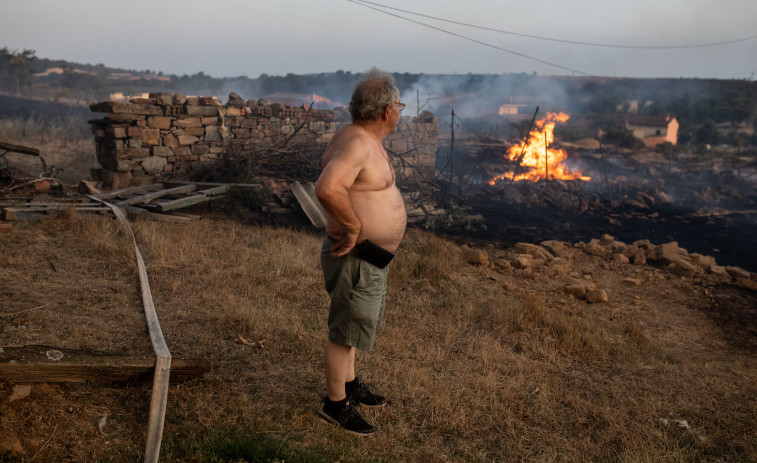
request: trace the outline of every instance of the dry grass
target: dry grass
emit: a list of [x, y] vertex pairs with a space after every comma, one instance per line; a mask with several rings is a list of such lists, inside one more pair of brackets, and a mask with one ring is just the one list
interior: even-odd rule
[[[170, 388], [162, 461], [217, 461], [201, 449], [212, 435], [271, 436], [334, 461], [551, 461], [668, 462], [757, 460], [754, 426], [757, 413], [757, 367], [753, 351], [733, 347], [726, 333], [698, 309], [698, 291], [689, 283], [666, 279], [650, 268], [643, 287], [616, 289], [616, 303], [588, 305], [562, 295], [559, 276], [522, 277], [516, 272], [504, 275], [463, 263], [457, 246], [428, 233], [410, 230], [391, 269], [386, 320], [373, 353], [358, 353], [358, 370], [364, 379], [389, 397], [389, 406], [364, 413], [380, 430], [372, 439], [351, 438], [316, 417], [315, 410], [322, 395], [321, 349], [325, 333], [327, 301], [318, 264], [319, 235], [281, 229], [247, 226], [228, 221], [201, 221], [186, 225], [139, 221], [132, 224], [144, 256], [162, 329], [174, 357], [209, 357], [215, 368], [203, 378]], [[56, 311], [37, 310], [32, 327], [45, 322], [44, 329], [21, 331], [6, 317], [0, 345], [52, 342], [81, 347], [123, 349], [122, 344], [146, 342], [146, 333], [123, 314], [113, 317], [115, 308], [141, 311], [130, 245], [111, 219], [80, 220], [72, 218], [19, 225], [1, 245], [2, 279], [13, 284], [3, 288], [2, 312], [55, 302]], [[150, 385], [35, 386], [30, 399], [2, 404], [0, 429], [15, 431], [30, 456], [39, 450], [39, 461], [132, 461], [142, 452]], [[575, 263], [600, 284], [623, 279], [624, 269], [605, 272], [593, 260]], [[95, 330], [58, 333], [90, 316]], [[102, 414], [108, 414], [107, 438], [98, 434], [94, 423]], [[234, 343], [239, 336], [265, 347]], [[23, 290], [28, 274], [36, 285]], [[675, 420], [686, 420], [690, 428], [678, 427]]]
[[[99, 166], [96, 159], [94, 141], [84, 121], [70, 117], [50, 121], [31, 118], [0, 118], [0, 140], [10, 143], [40, 149], [40, 157], [11, 153], [5, 155], [6, 164], [35, 178], [47, 169], [56, 168], [54, 175], [66, 184], [76, 184], [79, 180], [90, 178], [89, 168]], [[40, 159], [44, 159], [44, 164]]]

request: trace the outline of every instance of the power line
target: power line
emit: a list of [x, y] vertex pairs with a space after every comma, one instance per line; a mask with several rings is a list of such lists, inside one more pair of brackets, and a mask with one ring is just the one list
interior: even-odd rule
[[475, 43], [491, 48], [502, 51], [534, 61], [554, 67], [587, 76], [592, 77], [591, 74], [575, 69], [530, 56], [525, 54], [510, 50], [456, 33], [431, 25], [402, 16], [371, 6], [360, 0], [346, 0], [350, 2], [382, 13], [391, 16], [442, 32]]
[[553, 38], [510, 31], [471, 24], [447, 19], [401, 9], [365, 0], [347, 0], [356, 3], [368, 4], [413, 15], [473, 28], [516, 36], [541, 40], [563, 43], [586, 46], [628, 49], [689, 49], [722, 46], [757, 39], [757, 35], [741, 38], [717, 42], [687, 45], [660, 45], [656, 46], [626, 45], [609, 44], [593, 42], [587, 42]]

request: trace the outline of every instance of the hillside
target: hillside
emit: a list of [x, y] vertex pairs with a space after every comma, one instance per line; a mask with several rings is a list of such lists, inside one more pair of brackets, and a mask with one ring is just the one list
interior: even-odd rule
[[[268, 461], [613, 461], [698, 462], [754, 461], [757, 457], [754, 429], [757, 412], [757, 297], [754, 274], [717, 266], [713, 259], [660, 243], [621, 243], [606, 235], [589, 244], [551, 241], [541, 245], [455, 244], [419, 230], [410, 230], [391, 267], [386, 322], [374, 352], [357, 356], [361, 376], [390, 399], [386, 408], [365, 414], [380, 430], [371, 440], [349, 437], [318, 418], [315, 412], [323, 391], [320, 360], [327, 305], [318, 264], [319, 233], [241, 223], [217, 210], [197, 210], [204, 218], [187, 225], [141, 221], [132, 222], [146, 265], [164, 336], [175, 358], [203, 357], [214, 365], [204, 377], [170, 387], [161, 461], [255, 461], [253, 455], [265, 454]], [[0, 307], [0, 347], [34, 344], [144, 356], [152, 355], [144, 325], [131, 243], [114, 220], [64, 216], [5, 227], [0, 247], [0, 275], [5, 282]], [[30, 390], [8, 382], [0, 384], [0, 451], [38, 461], [134, 461], [143, 452], [150, 384], [32, 384]], [[642, 253], [647, 263], [626, 261]]]

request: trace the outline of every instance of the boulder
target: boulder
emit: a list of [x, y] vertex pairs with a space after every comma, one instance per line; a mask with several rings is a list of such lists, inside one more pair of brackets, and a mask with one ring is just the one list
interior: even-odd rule
[[463, 252], [463, 257], [469, 264], [488, 266], [489, 262], [488, 254], [484, 251], [463, 246], [462, 250]]
[[631, 262], [635, 265], [646, 265], [646, 255], [644, 251], [640, 248], [637, 248], [636, 252], [635, 253], [630, 259]]
[[601, 289], [594, 289], [586, 293], [586, 300], [590, 303], [608, 302], [609, 298], [605, 290]]
[[628, 258], [625, 254], [621, 253], [615, 253], [612, 258], [613, 260], [614, 261], [621, 264], [625, 264], [629, 263], [629, 259]]
[[512, 267], [517, 269], [530, 268], [532, 264], [532, 256], [529, 254], [519, 254], [515, 256], [512, 262]]
[[635, 278], [629, 277], [623, 278], [623, 282], [628, 285], [635, 286], [639, 286], [642, 284], [642, 280]]
[[580, 283], [576, 283], [565, 286], [565, 291], [569, 294], [577, 299], [583, 299], [587, 293], [585, 285]]
[[607, 248], [597, 243], [588, 243], [583, 246], [583, 251], [591, 255], [601, 257], [605, 257], [610, 254], [610, 250]]
[[749, 279], [742, 278], [738, 278], [736, 281], [736, 285], [741, 288], [742, 288], [755, 292], [757, 292], [757, 281], [756, 281]]
[[751, 274], [747, 271], [742, 268], [734, 266], [726, 266], [725, 268], [728, 274], [730, 274], [733, 278], [738, 279], [750, 279]]
[[685, 277], [690, 277], [694, 275], [697, 270], [696, 266], [686, 261], [683, 260], [679, 260], [674, 262], [669, 265], [671, 272], [677, 275]]

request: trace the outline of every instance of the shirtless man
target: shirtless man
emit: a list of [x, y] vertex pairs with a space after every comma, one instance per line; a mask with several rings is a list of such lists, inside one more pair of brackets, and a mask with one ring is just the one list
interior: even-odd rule
[[353, 92], [349, 108], [353, 122], [336, 133], [327, 147], [322, 162], [323, 171], [316, 184], [316, 194], [329, 216], [321, 257], [325, 284], [331, 300], [328, 339], [324, 347], [324, 361], [327, 395], [319, 411], [322, 417], [353, 434], [364, 436], [375, 433], [375, 429], [361, 417], [353, 405], [384, 406], [386, 398], [371, 392], [355, 375], [355, 350], [372, 351], [375, 333], [383, 321], [387, 269], [369, 257], [357, 257], [357, 251], [363, 248], [367, 240], [384, 249], [389, 257], [396, 251], [404, 234], [407, 220], [404, 201], [395, 183], [395, 174], [388, 155], [380, 143], [396, 126], [404, 104], [399, 101], [399, 93], [391, 75], [373, 68], [360, 79]]

